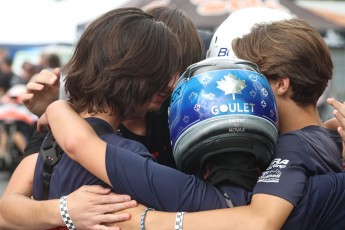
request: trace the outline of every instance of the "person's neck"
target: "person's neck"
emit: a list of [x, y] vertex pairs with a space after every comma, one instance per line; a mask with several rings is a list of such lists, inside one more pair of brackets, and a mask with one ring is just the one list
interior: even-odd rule
[[95, 117], [103, 120], [110, 124], [114, 130], [116, 130], [122, 121], [122, 119], [115, 115], [112, 115], [112, 116], [106, 113], [103, 113], [99, 112], [95, 114], [91, 114], [85, 111], [85, 112], [80, 113], [81, 117], [85, 118], [90, 117]]
[[305, 127], [313, 125], [319, 126], [323, 126], [323, 123], [318, 113], [316, 106], [312, 105], [303, 106], [299, 106], [295, 103], [287, 103], [287, 104], [280, 106], [279, 113], [279, 130], [281, 134], [296, 130], [299, 130]]
[[138, 135], [142, 136], [146, 136], [147, 135], [147, 131], [146, 116], [142, 116], [142, 117], [134, 119], [126, 120], [122, 122], [122, 126], [123, 125], [129, 130], [135, 134]]

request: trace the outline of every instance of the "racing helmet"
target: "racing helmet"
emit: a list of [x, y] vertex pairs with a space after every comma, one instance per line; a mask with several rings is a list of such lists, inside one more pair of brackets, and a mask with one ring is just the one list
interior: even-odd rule
[[169, 111], [169, 123], [171, 142], [174, 156], [178, 169], [188, 174], [198, 174], [202, 172], [205, 161], [210, 157], [219, 154], [241, 153], [254, 155], [258, 166], [262, 169], [266, 168], [269, 164], [275, 151], [275, 145], [278, 133], [277, 129], [278, 115], [275, 99], [267, 79], [259, 72], [257, 67], [254, 63], [244, 60], [225, 57], [216, 57], [206, 59], [190, 66], [179, 79], [176, 87], [172, 94]]
[[211, 41], [209, 48], [207, 52], [207, 58], [219, 56], [223, 56], [236, 57], [232, 49], [232, 41], [236, 38], [241, 37], [249, 33], [254, 25], [258, 23], [270, 22], [282, 20], [287, 19], [291, 19], [293, 15], [285, 11], [270, 8], [262, 7], [248, 7], [233, 12], [229, 16], [218, 28], [214, 34]]

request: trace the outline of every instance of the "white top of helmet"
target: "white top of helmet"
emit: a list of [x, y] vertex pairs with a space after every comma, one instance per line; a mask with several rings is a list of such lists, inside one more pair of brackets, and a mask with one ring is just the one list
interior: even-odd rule
[[235, 57], [234, 53], [231, 46], [232, 41], [236, 38], [241, 37], [249, 33], [251, 29], [255, 24], [259, 23], [270, 22], [293, 18], [293, 15], [285, 11], [270, 8], [262, 7], [248, 7], [250, 8], [245, 8], [235, 11], [219, 26], [214, 35], [211, 41], [209, 49], [207, 53], [207, 58], [211, 57], [224, 56]]

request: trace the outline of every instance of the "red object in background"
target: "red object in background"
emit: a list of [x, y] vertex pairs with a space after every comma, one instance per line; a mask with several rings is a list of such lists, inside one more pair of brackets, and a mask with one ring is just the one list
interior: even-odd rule
[[26, 86], [24, 85], [16, 85], [12, 87], [11, 87], [1, 99], [0, 104], [0, 120], [5, 122], [20, 121], [30, 125], [34, 125], [37, 120], [37, 116], [31, 113], [23, 104], [21, 100], [20, 96], [26, 92]]

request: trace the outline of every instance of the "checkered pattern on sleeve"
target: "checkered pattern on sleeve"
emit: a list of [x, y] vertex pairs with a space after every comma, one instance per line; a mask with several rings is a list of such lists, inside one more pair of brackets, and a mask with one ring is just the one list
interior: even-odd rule
[[178, 212], [176, 213], [175, 228], [173, 229], [178, 230], [182, 230], [183, 228], [182, 229], [183, 224], [183, 220], [184, 214], [186, 212]]
[[59, 203], [60, 213], [63, 220], [65, 224], [69, 230], [76, 230], [76, 228], [72, 221], [72, 220], [68, 212], [67, 203], [67, 196], [64, 196], [60, 198]]

